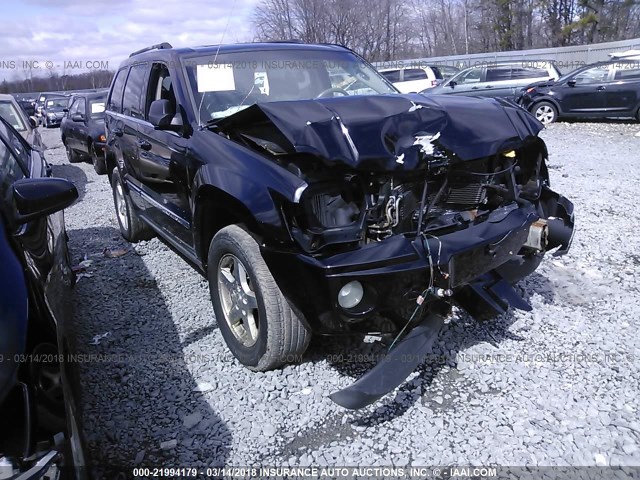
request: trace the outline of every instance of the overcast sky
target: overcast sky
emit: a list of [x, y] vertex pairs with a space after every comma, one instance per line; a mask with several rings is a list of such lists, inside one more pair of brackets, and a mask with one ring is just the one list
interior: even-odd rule
[[176, 47], [217, 44], [252, 40], [250, 16], [258, 0], [54, 0], [22, 0], [3, 3], [0, 24], [0, 79], [24, 78], [24, 61], [36, 61], [41, 74], [46, 74], [51, 67], [62, 74], [66, 63], [66, 73], [80, 72], [95, 61], [95, 68], [99, 68], [101, 62], [108, 62], [109, 69], [115, 70], [121, 61], [133, 51], [157, 43], [167, 41]]

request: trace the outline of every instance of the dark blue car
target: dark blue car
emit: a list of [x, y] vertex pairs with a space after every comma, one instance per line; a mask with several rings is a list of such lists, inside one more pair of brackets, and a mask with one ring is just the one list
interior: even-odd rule
[[33, 149], [8, 122], [0, 118], [0, 426], [0, 462], [4, 473], [8, 470], [25, 475], [19, 478], [41, 478], [42, 472], [72, 463], [68, 451], [77, 460], [82, 458], [81, 444], [75, 419], [74, 395], [68, 368], [59, 355], [66, 351], [64, 318], [69, 318], [69, 289], [74, 282], [66, 241], [63, 210], [77, 199], [78, 194], [74, 185], [67, 180], [50, 177], [51, 170], [40, 150]]

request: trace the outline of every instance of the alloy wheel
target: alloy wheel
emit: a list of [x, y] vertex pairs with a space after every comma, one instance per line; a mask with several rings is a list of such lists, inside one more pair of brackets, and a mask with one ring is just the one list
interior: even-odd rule
[[225, 321], [236, 338], [244, 347], [252, 347], [258, 339], [259, 325], [258, 305], [255, 292], [252, 287], [252, 283], [245, 266], [234, 254], [225, 254], [220, 260], [218, 266], [218, 287]]
[[128, 218], [127, 205], [123, 189], [121, 182], [118, 181], [116, 185], [116, 211], [120, 222], [124, 230], [128, 230]]
[[545, 125], [552, 123], [555, 119], [556, 114], [552, 107], [548, 105], [541, 105], [536, 109], [535, 114], [536, 119]]

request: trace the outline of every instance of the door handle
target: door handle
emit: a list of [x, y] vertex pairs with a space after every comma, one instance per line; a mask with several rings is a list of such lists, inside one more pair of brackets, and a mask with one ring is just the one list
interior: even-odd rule
[[490, 85], [488, 85], [484, 87], [487, 89], [490, 89], [494, 87]]
[[113, 134], [118, 137], [122, 137], [123, 135], [123, 130], [119, 128], [114, 128], [113, 130]]
[[140, 139], [138, 139], [138, 144], [141, 149], [147, 151], [151, 150], [152, 146], [148, 141]]
[[473, 87], [470, 89], [474, 90], [478, 90], [480, 88], [478, 87]]
[[606, 90], [606, 87], [604, 86], [600, 86], [595, 90], [599, 91], [603, 91]]

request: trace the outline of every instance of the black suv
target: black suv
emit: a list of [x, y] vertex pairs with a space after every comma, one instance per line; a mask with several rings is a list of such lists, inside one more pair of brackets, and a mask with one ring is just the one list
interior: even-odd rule
[[132, 242], [157, 234], [207, 276], [218, 326], [235, 358], [253, 370], [268, 370], [299, 359], [309, 344], [311, 333], [383, 332], [396, 346], [375, 368], [353, 386], [332, 396], [335, 401], [352, 409], [366, 405], [399, 385], [424, 357], [455, 301], [479, 318], [505, 312], [508, 307], [530, 308], [511, 285], [537, 268], [545, 252], [558, 247], [558, 255], [568, 251], [573, 231], [573, 205], [549, 188], [545, 143], [536, 135], [543, 126], [521, 108], [501, 100], [399, 94], [373, 67], [353, 52], [341, 46], [288, 43], [244, 44], [175, 49], [165, 43], [134, 53], [121, 65], [112, 83], [106, 110], [106, 158], [120, 230]]
[[74, 95], [70, 101], [67, 115], [63, 118], [60, 129], [62, 142], [65, 147], [68, 159], [72, 163], [86, 159], [90, 159], [97, 174], [106, 174], [106, 168], [104, 158], [104, 148], [106, 139], [104, 122], [105, 112], [105, 107], [107, 92], [98, 92]]
[[534, 83], [523, 89], [518, 100], [521, 105], [534, 114], [536, 118], [546, 125], [560, 118], [634, 117], [640, 121], [640, 59], [632, 60], [616, 59], [616, 60], [592, 64], [578, 69], [562, 77], [556, 81], [540, 82]]

